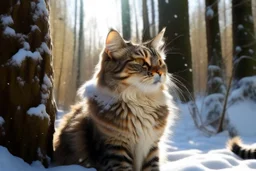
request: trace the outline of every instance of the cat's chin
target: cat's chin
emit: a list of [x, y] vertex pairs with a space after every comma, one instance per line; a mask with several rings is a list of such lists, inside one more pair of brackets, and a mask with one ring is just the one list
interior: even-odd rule
[[137, 84], [136, 87], [141, 91], [146, 94], [156, 93], [162, 91], [163, 84], [160, 82], [156, 82], [158, 83], [148, 84]]

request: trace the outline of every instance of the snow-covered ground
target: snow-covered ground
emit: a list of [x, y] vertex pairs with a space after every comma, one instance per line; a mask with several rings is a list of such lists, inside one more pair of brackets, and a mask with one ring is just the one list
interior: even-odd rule
[[[188, 110], [187, 105], [183, 104], [179, 105], [180, 111], [179, 118], [175, 127], [173, 127], [173, 135], [164, 141], [165, 146], [167, 147], [165, 153], [167, 161], [161, 165], [161, 171], [192, 171], [215, 170], [235, 170], [239, 171], [252, 170], [256, 170], [256, 160], [242, 160], [226, 149], [226, 142], [228, 139], [228, 133], [226, 132], [210, 137], [206, 136], [195, 127]], [[232, 115], [231, 123], [236, 126], [238, 132], [240, 133], [244, 143], [249, 144], [256, 143], [256, 133], [255, 118], [256, 104], [245, 100], [244, 102], [240, 102], [228, 108], [229, 115]], [[71, 171], [93, 171], [96, 169], [86, 169], [79, 166], [70, 166], [52, 167], [48, 169], [44, 169], [42, 165], [37, 161], [29, 165], [19, 158], [11, 155], [6, 148], [0, 146], [0, 171]]]

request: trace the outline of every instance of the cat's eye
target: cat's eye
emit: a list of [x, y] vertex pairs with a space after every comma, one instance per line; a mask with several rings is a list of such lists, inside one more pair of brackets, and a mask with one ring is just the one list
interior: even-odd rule
[[133, 60], [135, 61], [135, 62], [141, 65], [145, 65], [143, 64], [145, 63], [143, 59], [139, 58], [137, 58]]

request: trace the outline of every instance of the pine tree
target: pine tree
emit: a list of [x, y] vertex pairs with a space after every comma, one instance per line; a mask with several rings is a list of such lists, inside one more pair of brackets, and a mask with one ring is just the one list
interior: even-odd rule
[[47, 0], [35, 0], [37, 1], [24, 0], [4, 1], [0, 1], [0, 79], [0, 145], [7, 147], [11, 153], [22, 158], [27, 162], [31, 163], [32, 161], [39, 160], [47, 167], [48, 158], [52, 153], [52, 138], [54, 130], [54, 126], [56, 110], [55, 102], [53, 98], [53, 76], [51, 47], [51, 40], [49, 26], [49, 8]]

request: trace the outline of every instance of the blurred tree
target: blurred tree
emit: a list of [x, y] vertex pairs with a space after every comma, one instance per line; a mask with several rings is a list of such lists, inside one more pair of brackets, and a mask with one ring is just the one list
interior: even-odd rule
[[146, 41], [150, 39], [150, 31], [149, 18], [148, 13], [147, 0], [143, 0], [142, 2], [143, 18], [143, 28], [142, 41]]
[[151, 0], [151, 14], [152, 22], [151, 31], [151, 35], [153, 38], [156, 34], [156, 30], [155, 19], [155, 7], [154, 0]]
[[[73, 78], [72, 81], [73, 82], [77, 83], [76, 80], [78, 76], [77, 75], [76, 69], [78, 65], [77, 60], [77, 54], [78, 56], [77, 51], [78, 51], [77, 48], [77, 31], [78, 25], [77, 27], [78, 23], [77, 21], [78, 11], [78, 0], [76, 0], [74, 1], [75, 5], [75, 7], [74, 11], [75, 9], [74, 20], [74, 27], [73, 32], [74, 36], [73, 51], [72, 68], [72, 70], [71, 68], [72, 73], [71, 77]], [[74, 101], [75, 100], [73, 95], [72, 101]], [[75, 85], [75, 89], [78, 87], [76, 86], [78, 85], [74, 84]]]
[[[76, 64], [77, 66], [77, 58], [73, 57], [74, 53], [74, 31], [69, 22], [70, 22], [67, 18], [71, 16], [66, 14], [70, 8], [66, 8], [65, 12], [65, 3], [69, 4], [69, 2], [65, 0], [66, 1], [58, 0], [49, 1], [51, 9], [50, 16], [52, 39], [53, 47], [53, 63], [55, 79], [54, 82], [55, 90], [54, 88], [55, 93], [55, 97], [57, 97], [57, 103], [59, 108], [62, 109], [67, 110], [72, 103], [73, 105], [76, 95], [76, 81], [77, 77], [76, 75], [77, 69]], [[79, 27], [79, 22], [77, 22], [77, 27]], [[77, 10], [79, 14], [79, 7]], [[74, 2], [71, 0], [68, 1]]]
[[256, 75], [256, 55], [255, 57], [256, 49], [256, 44], [254, 30], [254, 23], [252, 15], [252, 1], [250, 0], [232, 0], [232, 11], [233, 21], [232, 19], [233, 25], [233, 56], [235, 63], [236, 65], [237, 63], [237, 67], [235, 70], [234, 77], [237, 81], [238, 80], [244, 77], [249, 76]]
[[[138, 21], [138, 17], [135, 17], [135, 39], [137, 43], [139, 40], [139, 36]], [[136, 16], [137, 15], [136, 0], [133, 0], [133, 7], [135, 15]]]
[[0, 1], [0, 78], [0, 141], [0, 145], [6, 146], [12, 154], [22, 158], [27, 162], [31, 163], [32, 161], [39, 160], [47, 167], [49, 161], [47, 156], [51, 156], [52, 152], [52, 137], [54, 130], [54, 126], [56, 110], [55, 102], [53, 98], [53, 78], [51, 42], [49, 27], [49, 8], [48, 1], [37, 1], [23, 0], [22, 2], [17, 0], [11, 1]]
[[[61, 88], [61, 83], [62, 83], [61, 81], [64, 74], [62, 74], [64, 69], [64, 60], [66, 40], [66, 28], [68, 28], [64, 25], [63, 24], [63, 29], [62, 38], [63, 38], [62, 42], [63, 42], [62, 44], [61, 57], [59, 61], [58, 62], [60, 63], [60, 67], [59, 69], [61, 74], [58, 75], [58, 83], [56, 88], [56, 92], [55, 96], [57, 101], [59, 101], [60, 94]], [[64, 15], [63, 20], [65, 24], [67, 21], [67, 12], [66, 14], [67, 8], [67, 4], [66, 0], [63, 1], [64, 11]]]
[[130, 15], [130, 11], [129, 0], [122, 0], [121, 3], [121, 7], [122, 11], [121, 9], [122, 17], [122, 26], [123, 36], [125, 40], [130, 40], [131, 38], [131, 28]]
[[80, 87], [81, 84], [83, 80], [81, 80], [81, 72], [80, 70], [83, 64], [82, 65], [82, 61], [81, 63], [84, 53], [84, 5], [83, 0], [80, 0], [80, 10], [79, 23], [80, 21], [79, 26], [79, 31], [78, 48], [78, 55], [77, 59], [78, 57], [77, 64], [77, 73], [76, 88]]
[[176, 76], [179, 81], [180, 82], [176, 84], [181, 84], [183, 85], [178, 85], [180, 89], [180, 94], [181, 100], [185, 102], [191, 100], [191, 96], [193, 96], [193, 88], [192, 69], [191, 54], [191, 50], [189, 30], [188, 1], [186, 0], [180, 1], [182, 0], [168, 0], [170, 1], [158, 0], [159, 8], [159, 30], [166, 26], [166, 32], [165, 36], [167, 37], [166, 47], [167, 51], [166, 64], [167, 62], [169, 72]]

